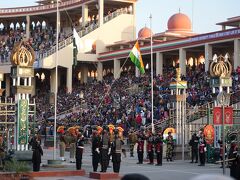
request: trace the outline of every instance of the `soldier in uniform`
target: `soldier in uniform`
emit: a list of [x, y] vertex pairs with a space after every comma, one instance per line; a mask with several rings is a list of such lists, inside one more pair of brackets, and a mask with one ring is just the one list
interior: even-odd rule
[[102, 132], [100, 147], [102, 148], [100, 148], [101, 160], [101, 172], [106, 172], [107, 170], [107, 169], [109, 162], [109, 158], [110, 150], [109, 152], [110, 144], [110, 138], [108, 132], [107, 127], [104, 127], [103, 131]]
[[82, 161], [82, 157], [84, 146], [84, 137], [80, 131], [77, 136], [76, 149], [76, 169], [79, 170], [81, 169]]
[[139, 132], [138, 139], [137, 144], [138, 142], [137, 149], [138, 159], [138, 163], [136, 164], [143, 164], [143, 160], [144, 148], [144, 142], [145, 138], [143, 132], [141, 132], [140, 134]]
[[238, 170], [239, 165], [238, 164], [239, 158], [238, 153], [238, 149], [236, 141], [232, 141], [231, 144], [231, 146], [229, 150], [229, 155], [228, 159], [230, 159], [229, 163], [230, 167], [230, 176], [238, 180], [239, 178], [238, 176], [239, 172], [239, 168]]
[[114, 139], [111, 145], [112, 158], [113, 166], [113, 170], [115, 173], [119, 173], [120, 168], [121, 158], [122, 145], [124, 144], [123, 141], [122, 142], [120, 135], [119, 137], [118, 129], [115, 129], [114, 133], [115, 135]]
[[173, 159], [172, 160], [173, 156], [173, 152], [174, 144], [173, 135], [172, 137], [171, 132], [168, 132], [168, 136], [166, 138], [166, 145], [167, 143], [166, 157], [168, 162], [169, 160], [172, 161]]
[[157, 162], [156, 166], [162, 166], [162, 162], [163, 146], [163, 137], [161, 132], [160, 132], [156, 135], [155, 140], [155, 150], [157, 157]]
[[192, 136], [191, 140], [190, 140], [189, 144], [191, 147], [192, 160], [191, 163], [194, 163], [194, 157], [195, 159], [195, 163], [198, 163], [198, 150], [199, 138], [196, 134], [195, 132]]
[[205, 154], [206, 142], [203, 134], [201, 131], [199, 141], [199, 151], [200, 165], [198, 166], [205, 166]]
[[134, 157], [134, 147], [136, 143], [137, 139], [137, 135], [136, 134], [133, 130], [132, 128], [129, 132], [128, 139], [129, 139], [130, 149], [130, 157]]
[[92, 159], [93, 171], [96, 172], [98, 168], [98, 165], [100, 161], [100, 136], [98, 134], [96, 129], [93, 129], [92, 136]]
[[66, 144], [64, 132], [64, 126], [59, 126], [57, 131], [59, 134], [59, 139], [60, 143], [59, 141], [60, 156], [60, 160], [65, 161], [65, 156], [64, 158], [65, 154]]
[[154, 137], [151, 131], [151, 129], [148, 133], [147, 138], [147, 150], [149, 161], [148, 165], [149, 164], [152, 164], [150, 165], [154, 164], [154, 148], [153, 150], [154, 146]]
[[76, 151], [75, 153], [76, 148], [76, 144], [77, 138], [76, 132], [75, 130], [73, 134], [73, 132], [71, 133], [70, 134], [69, 142], [70, 146], [69, 144], [70, 150], [70, 163], [75, 163], [75, 157]]
[[37, 138], [37, 134], [31, 139], [30, 144], [32, 147], [33, 154], [32, 155], [33, 171], [36, 172], [40, 171], [41, 157], [43, 155], [43, 151], [41, 147], [40, 143]]

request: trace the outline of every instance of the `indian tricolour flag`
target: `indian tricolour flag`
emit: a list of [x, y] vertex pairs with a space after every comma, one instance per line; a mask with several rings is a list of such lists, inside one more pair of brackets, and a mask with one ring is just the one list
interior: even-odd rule
[[131, 60], [135, 65], [136, 66], [137, 66], [139, 70], [143, 75], [145, 72], [144, 65], [142, 60], [142, 56], [141, 55], [138, 41], [137, 41], [134, 46], [129, 55], [129, 56]]

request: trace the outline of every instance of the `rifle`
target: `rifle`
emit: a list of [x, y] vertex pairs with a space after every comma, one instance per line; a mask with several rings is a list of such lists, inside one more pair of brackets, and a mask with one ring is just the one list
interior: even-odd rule
[[[236, 160], [236, 158], [233, 158], [225, 160], [225, 162], [230, 162]], [[220, 161], [216, 161], [216, 163], [222, 163], [224, 161], [222, 160]]]

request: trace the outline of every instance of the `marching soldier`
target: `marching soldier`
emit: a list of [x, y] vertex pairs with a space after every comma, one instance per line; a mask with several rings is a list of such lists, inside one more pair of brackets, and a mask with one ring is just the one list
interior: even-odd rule
[[109, 153], [110, 143], [110, 139], [108, 134], [107, 127], [104, 127], [103, 131], [102, 132], [101, 140], [101, 144], [100, 148], [101, 147], [100, 151], [101, 157], [101, 172], [106, 172], [107, 170], [107, 169], [109, 162], [109, 157], [110, 151]]
[[130, 147], [130, 157], [134, 157], [134, 147], [137, 140], [137, 136], [135, 132], [134, 133], [133, 129], [131, 129], [128, 136]]
[[153, 151], [154, 143], [154, 138], [152, 133], [151, 130], [148, 132], [147, 143], [147, 151], [149, 159], [149, 163], [147, 164], [152, 164], [150, 165], [154, 164], [154, 149]]
[[145, 134], [141, 133], [138, 135], [138, 143], [137, 141], [138, 144], [137, 149], [138, 159], [138, 163], [136, 164], [143, 164], [143, 160], [144, 148], [144, 139], [145, 141], [144, 135]]
[[192, 136], [191, 140], [190, 140], [189, 144], [191, 147], [192, 159], [191, 163], [194, 163], [194, 157], [195, 159], [195, 163], [198, 163], [198, 150], [199, 138], [196, 134], [195, 132]]
[[168, 132], [168, 136], [166, 138], [167, 149], [166, 152], [167, 161], [170, 161], [168, 160], [172, 161], [173, 153], [174, 144], [173, 135], [172, 137], [171, 132]]
[[162, 166], [162, 162], [163, 146], [163, 137], [161, 132], [160, 132], [156, 135], [155, 142], [155, 150], [157, 157], [157, 162], [156, 166]]
[[119, 173], [120, 168], [121, 158], [122, 145], [124, 144], [119, 135], [118, 129], [115, 129], [114, 133], [115, 135], [114, 139], [111, 145], [112, 158], [113, 166], [113, 170], [115, 173]]
[[81, 169], [82, 161], [82, 157], [84, 146], [84, 137], [80, 131], [77, 136], [76, 149], [76, 169], [79, 170]]
[[199, 141], [199, 151], [200, 165], [198, 166], [205, 166], [205, 156], [206, 146], [206, 142], [203, 134], [201, 131]]
[[100, 139], [99, 135], [98, 135], [96, 130], [93, 130], [92, 139], [92, 159], [93, 171], [96, 172], [98, 168], [98, 165], [100, 161]]

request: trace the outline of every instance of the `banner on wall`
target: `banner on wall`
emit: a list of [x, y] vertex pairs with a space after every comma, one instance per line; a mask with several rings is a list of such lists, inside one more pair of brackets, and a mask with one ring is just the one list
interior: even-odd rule
[[220, 107], [214, 107], [213, 110], [213, 124], [216, 125], [222, 125], [222, 108]]
[[204, 133], [205, 139], [207, 144], [213, 144], [214, 142], [214, 133], [215, 135], [214, 131], [214, 127], [211, 125], [207, 125], [204, 129]]
[[224, 124], [229, 125], [233, 125], [233, 107], [225, 107], [224, 112]]
[[28, 144], [28, 124], [29, 126], [28, 117], [28, 104], [29, 104], [27, 99], [22, 99], [18, 101], [18, 132], [18, 144], [20, 145], [24, 145]]
[[[213, 110], [213, 124], [216, 125], [222, 125], [222, 117], [223, 119], [222, 111], [222, 107], [214, 107]], [[224, 107], [224, 124], [227, 125], [232, 125], [233, 123], [233, 107], [229, 107], [231, 106], [227, 107]]]

